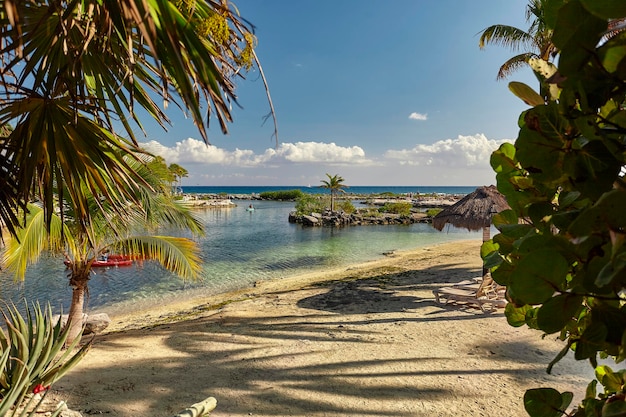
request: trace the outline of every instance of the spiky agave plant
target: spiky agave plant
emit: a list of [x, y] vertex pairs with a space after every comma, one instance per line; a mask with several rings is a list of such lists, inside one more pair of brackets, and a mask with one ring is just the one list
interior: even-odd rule
[[[79, 338], [64, 349], [69, 332], [69, 326], [63, 327], [60, 319], [55, 324], [49, 304], [44, 311], [38, 303], [34, 303], [30, 309], [25, 301], [26, 313], [24, 317], [15, 305], [7, 305], [0, 310], [4, 322], [0, 329], [0, 416], [11, 416], [22, 415], [23, 409], [32, 409], [29, 415], [34, 415], [34, 411], [41, 405], [50, 386], [58, 380], [84, 357], [91, 344], [87, 343], [75, 352]], [[34, 395], [27, 399], [27, 394], [45, 392], [39, 400]], [[52, 415], [58, 415], [59, 411]]]

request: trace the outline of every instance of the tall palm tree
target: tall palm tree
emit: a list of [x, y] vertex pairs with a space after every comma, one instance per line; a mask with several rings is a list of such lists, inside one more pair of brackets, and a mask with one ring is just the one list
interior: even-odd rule
[[512, 73], [528, 63], [529, 58], [537, 58], [550, 63], [558, 50], [552, 42], [552, 30], [547, 27], [544, 18], [544, 0], [530, 0], [526, 10], [526, 20], [529, 24], [529, 28], [525, 30], [511, 26], [498, 24], [490, 26], [482, 31], [479, 41], [479, 47], [482, 49], [489, 44], [493, 44], [507, 47], [514, 51], [523, 51], [507, 60], [500, 68], [497, 75], [497, 79], [505, 79]]
[[79, 1], [33, 0], [0, 2], [0, 112], [0, 128], [10, 123], [14, 128], [0, 143], [0, 220], [12, 233], [19, 222], [14, 212], [23, 212], [34, 193], [41, 202], [45, 223], [49, 224], [55, 211], [62, 210], [65, 204], [73, 205], [84, 226], [90, 223], [91, 214], [83, 188], [123, 210], [142, 186], [142, 179], [129, 167], [128, 158], [140, 152], [134, 130], [144, 131], [136, 109], [141, 109], [165, 128], [170, 121], [158, 103], [162, 101], [164, 109], [170, 102], [189, 113], [206, 143], [208, 116], [215, 117], [224, 133], [232, 119], [230, 102], [235, 100], [235, 78], [257, 60], [253, 48], [255, 40], [251, 30], [227, 1], [199, 0], [183, 1], [155, 0]]
[[320, 187], [321, 188], [329, 189], [331, 194], [331, 212], [334, 212], [334, 202], [336, 194], [340, 192], [345, 193], [344, 187], [345, 188], [349, 187], [343, 184], [345, 178], [343, 178], [337, 174], [332, 176], [326, 172], [327, 180], [321, 180], [322, 184]]
[[167, 269], [185, 279], [195, 279], [200, 269], [199, 248], [193, 240], [180, 237], [163, 236], [153, 233], [160, 226], [171, 226], [198, 234], [203, 232], [202, 223], [184, 206], [174, 201], [169, 193], [162, 192], [156, 193], [152, 189], [165, 187], [155, 182], [155, 178], [145, 166], [137, 167], [131, 162], [132, 168], [136, 170], [150, 187], [145, 186], [138, 198], [140, 203], [132, 205], [122, 214], [105, 202], [87, 193], [90, 208], [100, 205], [101, 209], [92, 216], [87, 226], [90, 230], [89, 237], [79, 225], [77, 214], [70, 205], [60, 214], [52, 213], [50, 226], [46, 227], [45, 213], [41, 205], [29, 204], [24, 227], [16, 229], [16, 237], [9, 239], [3, 255], [3, 263], [20, 280], [24, 279], [27, 266], [37, 261], [43, 252], [63, 253], [69, 270], [69, 284], [72, 288], [72, 298], [69, 314], [70, 331], [68, 342], [79, 336], [82, 328], [82, 315], [93, 263], [100, 255], [109, 251], [122, 253], [131, 257], [154, 260]]

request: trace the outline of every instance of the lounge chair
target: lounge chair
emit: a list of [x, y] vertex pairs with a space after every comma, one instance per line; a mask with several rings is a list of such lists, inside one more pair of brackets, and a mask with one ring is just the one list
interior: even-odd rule
[[490, 312], [497, 308], [506, 306], [507, 302], [504, 296], [504, 288], [497, 285], [493, 280], [488, 273], [479, 284], [474, 284], [470, 282], [457, 284], [433, 290], [436, 302], [442, 304], [454, 303], [478, 306], [482, 312], [486, 312], [486, 306]]

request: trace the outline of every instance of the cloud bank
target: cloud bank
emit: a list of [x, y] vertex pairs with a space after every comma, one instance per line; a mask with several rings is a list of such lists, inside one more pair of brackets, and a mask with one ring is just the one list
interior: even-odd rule
[[507, 140], [490, 140], [483, 133], [470, 136], [459, 135], [456, 139], [439, 140], [431, 144], [419, 144], [407, 149], [389, 149], [372, 156], [359, 146], [342, 146], [332, 143], [310, 141], [280, 144], [278, 148], [260, 150], [239, 149], [229, 150], [206, 144], [200, 140], [189, 138], [169, 146], [153, 141], [141, 145], [150, 152], [163, 157], [168, 164], [176, 163], [185, 167], [190, 172], [186, 184], [201, 185], [282, 185], [317, 184], [325, 173], [340, 174], [353, 185], [472, 185], [493, 183], [494, 174], [489, 165], [490, 154]]
[[510, 140], [490, 140], [483, 134], [478, 134], [473, 136], [464, 136], [460, 135], [455, 139], [451, 139], [441, 140], [429, 145], [419, 144], [410, 149], [394, 150], [389, 150], [384, 153], [385, 158], [404, 165], [421, 166], [436, 166], [467, 167], [482, 166], [489, 161], [491, 153], [495, 150], [503, 143]]
[[333, 165], [354, 164], [367, 164], [372, 162], [365, 157], [365, 151], [360, 146], [343, 147], [334, 143], [312, 142], [281, 143], [277, 149], [271, 148], [267, 149], [261, 154], [256, 154], [251, 150], [240, 150], [228, 151], [192, 138], [188, 138], [170, 147], [165, 146], [156, 141], [152, 141], [141, 144], [147, 151], [163, 157], [168, 163], [189, 164], [203, 164], [232, 165], [248, 167], [279, 164], [284, 163], [306, 164], [311, 163], [324, 163]]

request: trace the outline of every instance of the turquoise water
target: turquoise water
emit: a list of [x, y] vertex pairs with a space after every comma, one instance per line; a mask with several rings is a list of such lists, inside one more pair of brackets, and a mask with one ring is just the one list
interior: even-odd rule
[[[120, 309], [127, 310], [186, 296], [190, 293], [214, 294], [250, 286], [257, 280], [277, 279], [299, 273], [331, 267], [338, 267], [381, 258], [384, 251], [410, 249], [460, 239], [480, 239], [480, 233], [454, 229], [438, 232], [429, 224], [348, 227], [344, 228], [305, 228], [287, 222], [289, 212], [293, 210], [293, 203], [255, 201], [255, 212], [246, 212], [247, 202], [239, 201], [237, 207], [226, 209], [204, 209], [197, 212], [206, 224], [207, 235], [198, 240], [205, 263], [201, 280], [197, 282], [184, 282], [152, 262], [137, 263], [130, 267], [96, 269], [89, 283], [90, 295], [88, 305], [89, 310], [109, 311]], [[7, 272], [0, 270], [0, 299], [17, 302], [24, 297], [30, 301], [50, 302], [57, 311], [61, 307], [67, 311], [71, 297], [71, 290], [67, 284], [67, 274], [61, 258], [47, 257], [29, 269], [25, 282], [16, 284]]]

